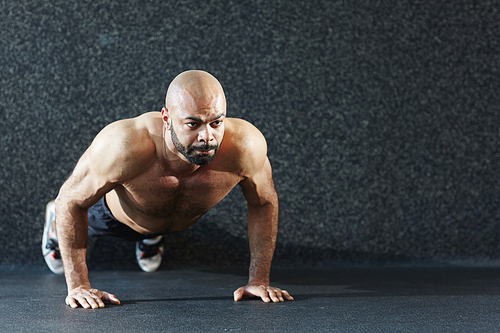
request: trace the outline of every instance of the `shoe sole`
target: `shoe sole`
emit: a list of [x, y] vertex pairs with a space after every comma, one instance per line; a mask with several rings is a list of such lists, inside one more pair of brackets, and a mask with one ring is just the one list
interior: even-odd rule
[[[51, 250], [47, 248], [49, 241], [48, 233], [51, 226], [52, 215], [55, 208], [53, 210], [52, 206], [56, 206], [55, 205], [54, 199], [47, 204], [46, 208], [45, 219], [45, 223], [42, 238], [42, 253], [46, 263], [48, 267], [53, 273], [58, 274], [63, 274], [64, 272], [61, 259], [54, 259], [50, 258]], [[54, 262], [57, 262], [56, 266]]]

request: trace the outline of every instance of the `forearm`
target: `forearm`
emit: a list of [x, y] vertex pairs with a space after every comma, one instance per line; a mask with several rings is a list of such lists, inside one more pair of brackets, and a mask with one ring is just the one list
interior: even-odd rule
[[248, 229], [250, 248], [251, 259], [249, 271], [249, 282], [258, 281], [269, 284], [270, 269], [275, 248], [278, 226], [278, 202], [276, 201], [267, 203], [261, 206], [248, 206]]
[[88, 270], [86, 262], [86, 253], [88, 234], [88, 225], [87, 210], [71, 204], [65, 200], [59, 198], [56, 202], [56, 229], [61, 255], [63, 262], [68, 291], [80, 286], [85, 286], [90, 287], [90, 283], [88, 277]]

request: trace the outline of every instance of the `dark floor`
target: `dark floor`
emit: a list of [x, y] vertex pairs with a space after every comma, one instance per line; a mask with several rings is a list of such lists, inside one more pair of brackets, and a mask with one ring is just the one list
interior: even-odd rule
[[396, 268], [348, 268], [304, 270], [273, 270], [273, 285], [286, 289], [295, 297], [295, 301], [267, 305], [259, 300], [232, 301], [232, 292], [247, 281], [243, 272], [234, 273], [190, 270], [165, 270], [150, 274], [131, 271], [91, 272], [91, 280], [94, 287], [114, 293], [122, 302], [120, 306], [111, 305], [98, 310], [72, 309], [64, 304], [65, 284], [63, 277], [54, 275], [46, 269], [31, 269], [20, 271], [0, 270], [0, 332], [208, 332], [245, 331], [261, 332], [500, 332], [500, 267], [482, 267], [402, 267]]

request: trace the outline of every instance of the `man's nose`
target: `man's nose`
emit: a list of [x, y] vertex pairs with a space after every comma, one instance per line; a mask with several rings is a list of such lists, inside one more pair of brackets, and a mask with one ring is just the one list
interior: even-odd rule
[[214, 135], [212, 127], [210, 125], [206, 125], [201, 127], [199, 132], [198, 135], [198, 141], [203, 142], [209, 142], [215, 139], [213, 133]]

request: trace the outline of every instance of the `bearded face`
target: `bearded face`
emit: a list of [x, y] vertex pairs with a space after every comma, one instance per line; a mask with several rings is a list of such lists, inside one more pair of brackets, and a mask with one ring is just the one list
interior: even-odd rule
[[186, 146], [182, 144], [177, 135], [172, 124], [170, 132], [172, 141], [176, 149], [191, 163], [201, 166], [210, 164], [213, 160], [219, 148], [221, 143], [213, 144], [204, 143], [198, 144], [192, 144], [186, 147]]

